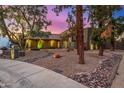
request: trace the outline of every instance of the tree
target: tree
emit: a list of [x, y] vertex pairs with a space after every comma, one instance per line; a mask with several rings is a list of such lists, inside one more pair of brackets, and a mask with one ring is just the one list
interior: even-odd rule
[[113, 29], [111, 37], [110, 36], [111, 49], [113, 52], [115, 49], [115, 38], [118, 38], [124, 31], [124, 27], [123, 29], [124, 25], [124, 16], [120, 16], [122, 17], [112, 18]]
[[106, 18], [107, 18], [107, 15], [104, 13], [106, 13], [104, 7], [105, 6], [87, 6], [87, 8], [89, 12], [89, 18], [91, 22], [91, 26], [93, 30], [92, 33], [92, 40], [91, 38], [92, 42], [93, 42], [97, 43], [99, 47], [99, 55], [101, 55], [102, 57], [103, 53], [104, 49], [103, 51], [105, 39], [100, 37], [102, 36], [101, 35], [104, 30], [105, 30], [105, 26], [104, 26]]
[[68, 6], [64, 5], [66, 6], [57, 6], [53, 9], [54, 13], [55, 11], [57, 15], [64, 9], [69, 8], [73, 9], [72, 10], [70, 14], [75, 16], [76, 22], [77, 37], [77, 52], [79, 55], [79, 62], [80, 64], [84, 64], [84, 48], [83, 33], [83, 6], [79, 5], [80, 6]]
[[51, 32], [39, 31], [28, 31], [27, 34], [27, 36], [36, 37], [41, 37], [39, 38], [44, 37], [49, 37], [50, 34], [51, 36]]
[[[110, 41], [111, 45], [111, 50], [114, 51], [115, 49], [115, 32], [114, 28], [116, 27], [117, 22], [115, 22], [120, 20], [116, 20], [118, 19], [115, 20], [114, 16], [113, 16], [115, 12], [117, 12], [121, 10], [123, 8], [119, 5], [115, 5], [117, 6], [108, 5], [110, 6], [107, 6], [108, 10], [111, 23], [112, 27], [113, 25], [112, 29], [111, 38], [110, 36], [111, 42]], [[119, 17], [118, 16], [118, 18], [119, 18]]]
[[68, 42], [68, 47], [67, 51], [69, 52], [70, 51], [72, 47], [71, 48], [72, 42], [75, 42], [76, 32], [76, 27], [71, 27], [73, 28], [70, 28], [61, 33], [61, 37], [64, 42], [64, 40], [68, 41], [67, 44]]
[[75, 24], [74, 15], [72, 15], [69, 13], [68, 12], [68, 17], [66, 21], [68, 24], [68, 30], [66, 32], [65, 37], [67, 38], [68, 44], [68, 51], [70, 51], [72, 46], [72, 42], [74, 37], [74, 35], [76, 35], [75, 31], [76, 33], [75, 29], [76, 31], [75, 27], [76, 29]]
[[[47, 20], [47, 16], [46, 18], [47, 12], [47, 7], [45, 6], [34, 6], [28, 5], [30, 6], [2, 6], [0, 7], [1, 13], [0, 12], [1, 19], [1, 21], [0, 19], [2, 25], [1, 26], [2, 31], [4, 31], [8, 37], [9, 37], [12, 42], [18, 44], [22, 50], [25, 47], [23, 47], [24, 45], [24, 41], [25, 33], [28, 31], [39, 31], [44, 28], [48, 28], [46, 27], [51, 24], [51, 21]], [[18, 39], [13, 32], [12, 30], [11, 32], [10, 26], [13, 26], [16, 30], [17, 28], [21, 29], [21, 38]], [[16, 38], [16, 42], [12, 37], [14, 36]], [[5, 21], [5, 20], [9, 21], [9, 23]]]
[[[19, 45], [19, 47], [21, 47], [20, 42], [18, 43], [15, 41], [18, 40], [19, 42], [19, 40], [14, 33], [9, 30], [7, 25], [6, 24], [5, 20], [7, 19], [7, 12], [9, 12], [9, 10], [5, 10], [9, 7], [6, 7], [0, 6], [0, 28], [3, 34], [8, 36], [11, 42]], [[10, 34], [11, 34], [11, 35], [10, 36]], [[17, 40], [15, 40], [15, 39], [16, 39]]]
[[[114, 42], [113, 29], [113, 22], [112, 24], [113, 20], [112, 22], [113, 16], [113, 14], [119, 10], [120, 10], [120, 6], [88, 6], [90, 10], [92, 13], [90, 13], [91, 20], [93, 24], [94, 28], [93, 34], [97, 34], [96, 35], [92, 35], [92, 39], [96, 42], [98, 43], [99, 47], [99, 55], [101, 56], [103, 55], [104, 47], [106, 41], [110, 36], [111, 38]], [[113, 44], [114, 46], [114, 43]]]

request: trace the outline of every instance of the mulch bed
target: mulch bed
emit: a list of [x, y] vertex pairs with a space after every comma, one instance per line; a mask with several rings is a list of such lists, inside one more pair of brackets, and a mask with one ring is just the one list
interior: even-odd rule
[[95, 70], [88, 73], [84, 72], [86, 73], [78, 73], [72, 76], [71, 78], [79, 82], [80, 83], [81, 83], [86, 86], [92, 88], [107, 88], [111, 87], [112, 82], [117, 72], [117, 69], [121, 60], [122, 56], [121, 55], [113, 54], [111, 58], [103, 60], [104, 61], [101, 61], [97, 68], [93, 69]]

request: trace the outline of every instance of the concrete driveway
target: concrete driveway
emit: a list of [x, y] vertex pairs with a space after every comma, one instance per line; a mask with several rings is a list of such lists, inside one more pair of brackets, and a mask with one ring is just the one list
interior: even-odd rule
[[27, 63], [13, 60], [1, 59], [0, 60], [0, 83], [1, 87], [19, 88], [85, 88], [87, 87], [69, 78], [57, 73], [42, 67], [37, 66], [32, 64]]

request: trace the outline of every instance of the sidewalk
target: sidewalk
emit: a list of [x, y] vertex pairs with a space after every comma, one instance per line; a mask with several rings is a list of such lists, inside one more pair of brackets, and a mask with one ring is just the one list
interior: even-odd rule
[[84, 88], [86, 87], [81, 84], [69, 78], [57, 73], [42, 67], [37, 66], [32, 64], [27, 63], [13, 60], [0, 59], [0, 80], [4, 82], [4, 84], [5, 82], [7, 87], [15, 87], [13, 88], [18, 87], [16, 88], [21, 87], [19, 88], [25, 87], [23, 88], [27, 87], [42, 88]]
[[112, 87], [113, 88], [124, 88], [124, 51], [122, 52], [118, 52], [118, 53], [123, 55], [123, 57], [118, 68], [117, 74], [113, 82]]

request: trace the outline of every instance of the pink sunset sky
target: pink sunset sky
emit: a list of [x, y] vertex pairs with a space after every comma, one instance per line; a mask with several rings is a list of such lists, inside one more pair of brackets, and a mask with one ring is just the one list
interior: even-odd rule
[[[48, 19], [52, 21], [52, 25], [48, 26], [47, 31], [50, 31], [54, 34], [59, 34], [66, 30], [68, 25], [66, 22], [67, 16], [67, 12], [68, 14], [69, 9], [66, 9], [62, 11], [59, 15], [60, 16], [56, 16], [56, 14], [51, 10], [56, 6], [49, 5], [48, 8], [48, 16], [47, 14]], [[88, 27], [89, 25], [89, 23], [85, 22], [85, 24], [88, 24], [84, 27]], [[86, 14], [85, 17], [87, 16]]]

